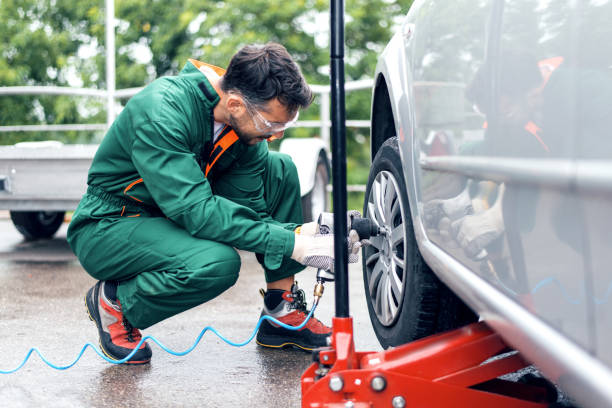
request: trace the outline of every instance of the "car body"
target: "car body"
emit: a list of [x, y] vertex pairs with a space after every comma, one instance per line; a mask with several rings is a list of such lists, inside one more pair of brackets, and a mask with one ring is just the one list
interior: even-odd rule
[[[445, 303], [440, 301], [417, 317], [411, 309], [423, 307], [413, 293], [421, 285], [439, 285], [433, 296], [450, 299], [455, 295], [573, 399], [583, 407], [612, 407], [612, 100], [612, 1], [461, 0], [450, 2], [416, 0], [379, 59], [374, 80], [371, 137], [372, 164], [363, 214], [387, 226], [389, 234], [364, 253], [364, 278], [372, 322], [384, 346], [400, 343], [402, 333], [396, 329], [410, 312], [410, 319], [422, 319], [445, 310]], [[432, 323], [403, 331], [405, 342], [446, 328]], [[453, 317], [449, 328], [467, 320]], [[416, 269], [428, 279], [410, 277]], [[439, 292], [449, 287], [453, 294]]]

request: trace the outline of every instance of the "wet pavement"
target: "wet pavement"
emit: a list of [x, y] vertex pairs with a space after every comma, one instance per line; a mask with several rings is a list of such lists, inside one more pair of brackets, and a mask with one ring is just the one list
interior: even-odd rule
[[[48, 367], [35, 354], [16, 374], [0, 375], [0, 407], [166, 407], [298, 407], [300, 403], [300, 377], [311, 361], [310, 354], [293, 350], [273, 350], [261, 348], [253, 342], [242, 348], [230, 347], [209, 331], [193, 352], [183, 357], [169, 355], [154, 344], [152, 364], [141, 366], [119, 366], [108, 364], [89, 348], [75, 366], [65, 371], [57, 371]], [[65, 365], [73, 361], [86, 342], [97, 344], [97, 331], [94, 324], [88, 320], [83, 301], [84, 294], [95, 281], [85, 273], [66, 242], [66, 224], [62, 227], [54, 239], [26, 243], [7, 218], [0, 218], [0, 370], [12, 369], [21, 363], [30, 347], [38, 347], [48, 360], [56, 364]], [[262, 302], [257, 290], [265, 285], [263, 271], [251, 253], [241, 253], [243, 264], [237, 284], [214, 300], [162, 322], [146, 330], [144, 334], [153, 335], [170, 348], [181, 351], [191, 346], [202, 329], [210, 324], [230, 340], [243, 341], [250, 336], [258, 320]], [[361, 266], [356, 264], [350, 266], [350, 299], [358, 350], [381, 350], [369, 321], [363, 289]], [[330, 283], [315, 315], [326, 323], [330, 323], [334, 308], [333, 297], [334, 286]], [[311, 301], [315, 270], [308, 269], [298, 275], [297, 279]]]

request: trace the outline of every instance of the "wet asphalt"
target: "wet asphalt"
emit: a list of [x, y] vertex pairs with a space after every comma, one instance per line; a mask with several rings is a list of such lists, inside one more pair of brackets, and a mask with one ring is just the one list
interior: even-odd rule
[[[152, 363], [141, 366], [118, 366], [105, 362], [89, 348], [78, 362], [69, 370], [57, 371], [46, 366], [37, 355], [32, 355], [24, 367], [15, 374], [0, 374], [0, 407], [300, 407], [300, 376], [311, 362], [311, 355], [302, 351], [264, 349], [253, 342], [238, 349], [225, 344], [209, 331], [193, 352], [183, 357], [171, 356], [154, 343]], [[87, 342], [97, 344], [97, 329], [87, 316], [83, 301], [84, 294], [95, 282], [83, 269], [66, 242], [66, 225], [50, 240], [25, 242], [6, 217], [0, 213], [0, 370], [9, 370], [19, 365], [31, 347], [37, 347], [51, 363], [66, 365], [72, 362]], [[262, 304], [258, 290], [265, 285], [262, 271], [253, 254], [241, 253], [243, 264], [237, 284], [214, 300], [157, 324], [142, 333], [154, 336], [171, 349], [182, 351], [190, 347], [205, 326], [211, 325], [231, 341], [243, 341], [250, 336], [258, 320]], [[350, 309], [354, 319], [356, 349], [361, 350], [381, 350], [370, 324], [364, 294], [361, 265], [355, 264], [350, 267]], [[316, 316], [329, 325], [334, 312], [333, 283], [328, 283]], [[296, 276], [311, 303], [315, 271], [310, 268]]]

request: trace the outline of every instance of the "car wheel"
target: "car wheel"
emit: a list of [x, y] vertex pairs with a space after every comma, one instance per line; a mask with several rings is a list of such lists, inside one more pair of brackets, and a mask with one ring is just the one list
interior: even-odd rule
[[60, 227], [64, 219], [65, 212], [31, 211], [11, 211], [10, 214], [12, 222], [18, 231], [24, 236], [26, 240], [33, 240], [52, 237]]
[[315, 174], [315, 179], [313, 187], [309, 193], [302, 197], [302, 210], [304, 222], [308, 222], [316, 220], [321, 213], [326, 211], [328, 207], [328, 196], [327, 187], [329, 180], [329, 174], [326, 162], [324, 157], [320, 155], [318, 159]]
[[476, 321], [476, 316], [437, 278], [424, 261], [418, 250], [411, 219], [406, 187], [402, 171], [397, 136], [387, 140], [378, 151], [372, 164], [365, 195], [364, 216], [374, 221], [386, 233], [371, 239], [372, 245], [365, 247], [363, 251], [363, 274], [367, 303], [371, 321], [380, 344], [385, 348], [398, 345], [471, 322]]

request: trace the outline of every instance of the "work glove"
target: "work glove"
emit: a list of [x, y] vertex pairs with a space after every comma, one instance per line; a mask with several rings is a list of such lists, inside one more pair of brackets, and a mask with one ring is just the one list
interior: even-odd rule
[[334, 236], [330, 234], [328, 235], [306, 235], [295, 233], [295, 243], [291, 258], [304, 265], [331, 271], [333, 272], [334, 268]]
[[348, 238], [348, 257], [349, 263], [357, 263], [359, 259], [359, 251], [363, 245], [369, 244], [369, 240], [361, 240], [356, 230], [350, 230]]
[[503, 184], [500, 188], [496, 202], [488, 209], [480, 213], [466, 216], [451, 223], [451, 229], [456, 240], [464, 250], [469, 257], [476, 259], [483, 258], [486, 254], [485, 248], [493, 241], [503, 234], [505, 230], [502, 209], [502, 202], [505, 189]]
[[317, 222], [308, 222], [298, 227], [295, 231], [297, 234], [309, 236], [314, 236], [314, 235], [319, 233], [319, 226]]
[[[334, 272], [334, 236], [330, 234], [324, 235], [318, 234], [310, 236], [295, 233], [295, 242], [293, 251], [291, 258], [304, 265], [326, 270]], [[359, 261], [359, 250], [367, 240], [359, 240], [359, 236], [355, 230], [349, 231], [348, 248], [348, 257], [349, 263], [355, 263]]]

